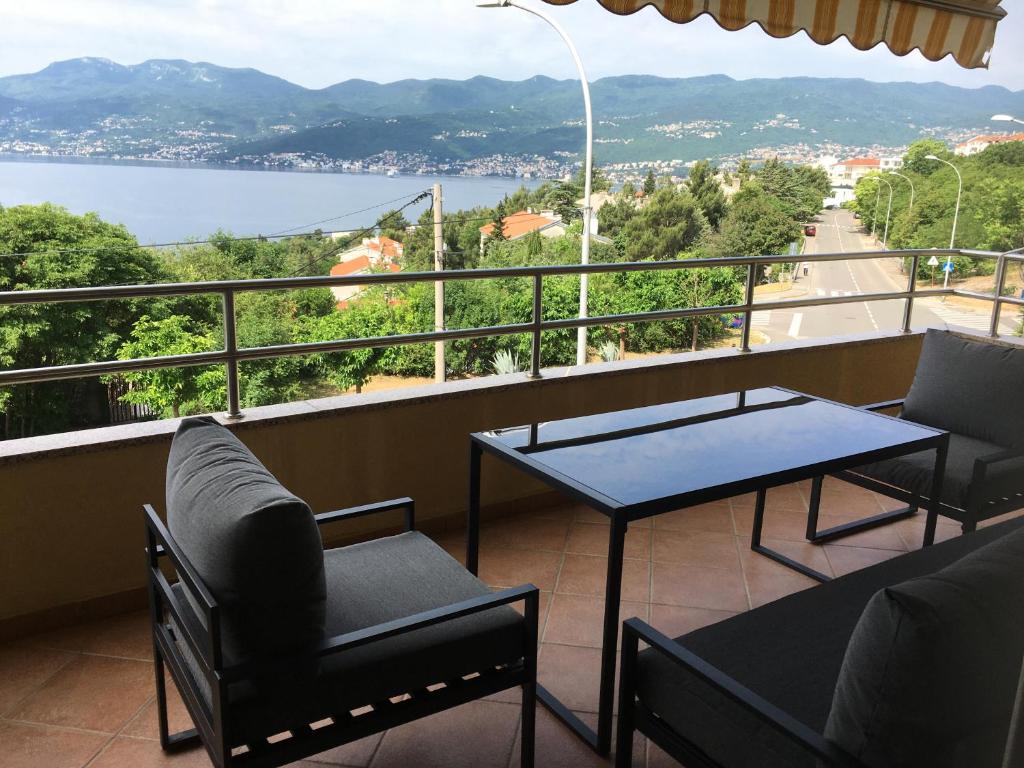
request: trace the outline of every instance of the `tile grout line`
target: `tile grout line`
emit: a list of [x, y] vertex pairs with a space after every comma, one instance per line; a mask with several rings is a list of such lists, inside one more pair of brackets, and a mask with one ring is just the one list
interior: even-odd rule
[[[67, 651], [59, 651], [70, 654], [70, 658], [63, 661], [51, 674], [47, 675], [44, 679], [18, 700], [7, 710], [5, 714], [0, 715], [0, 720], [9, 720], [13, 722], [17, 722], [17, 720], [9, 716], [14, 713], [20, 705], [24, 704], [29, 698], [37, 693], [60, 672], [76, 660], [78, 656], [83, 655], [79, 652]], [[58, 650], [40, 646], [39, 647], [48, 650]]]

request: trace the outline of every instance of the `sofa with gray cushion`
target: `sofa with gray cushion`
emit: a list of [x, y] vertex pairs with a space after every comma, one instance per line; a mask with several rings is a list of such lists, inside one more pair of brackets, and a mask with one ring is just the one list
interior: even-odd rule
[[[964, 533], [974, 530], [979, 522], [1024, 507], [1024, 347], [1017, 343], [989, 341], [931, 328], [926, 333], [912, 385], [905, 398], [864, 406], [877, 411], [899, 408], [899, 418], [950, 432], [939, 513], [960, 522]], [[928, 451], [861, 467], [835, 476], [907, 503], [906, 509], [877, 516], [875, 524], [913, 513], [930, 492], [934, 463], [934, 452]], [[818, 478], [812, 486], [808, 539], [821, 543], [867, 527], [863, 523], [837, 527], [833, 532], [816, 530], [822, 478]], [[925, 544], [933, 543], [936, 513], [929, 513]]]
[[637, 618], [625, 622], [622, 649], [617, 768], [630, 766], [634, 727], [688, 768], [816, 768], [823, 766], [891, 768], [1021, 768], [1024, 727], [1020, 711], [1011, 729], [1024, 655], [1024, 518], [1018, 518], [880, 563], [671, 640]]
[[[185, 419], [174, 437], [167, 466], [166, 526], [150, 506], [146, 510], [148, 572], [156, 666], [160, 736], [165, 751], [201, 740], [215, 766], [280, 766], [382, 730], [518, 685], [523, 691], [522, 765], [532, 765], [536, 673], [537, 591], [532, 585], [494, 592], [415, 528], [411, 498], [316, 515], [278, 482], [231, 432], [208, 418]], [[321, 526], [370, 514], [404, 511], [404, 533], [324, 551]], [[196, 726], [193, 731], [170, 735], [166, 718], [165, 664]], [[523, 616], [510, 606], [524, 602]]]

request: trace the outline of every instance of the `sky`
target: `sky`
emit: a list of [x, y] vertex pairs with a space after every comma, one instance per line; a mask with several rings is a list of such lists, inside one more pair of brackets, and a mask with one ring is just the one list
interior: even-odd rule
[[[353, 77], [383, 82], [407, 78], [488, 76], [520, 80], [539, 74], [560, 78], [576, 77], [574, 66], [561, 40], [540, 19], [513, 8], [477, 9], [472, 0], [29, 0], [0, 0], [0, 76], [37, 71], [53, 61], [95, 55], [129, 65], [153, 58], [176, 58], [234, 67], [252, 67], [314, 89]], [[938, 81], [970, 88], [994, 84], [1024, 91], [1024, 0], [1002, 0], [1008, 15], [1000, 24], [989, 70], [963, 70], [950, 57], [935, 64], [916, 52], [898, 58], [882, 45], [863, 53], [841, 38], [829, 46], [817, 46], [803, 33], [781, 40], [769, 37], [755, 25], [738, 32], [724, 32], [707, 15], [687, 25], [671, 24], [650, 7], [628, 17], [613, 16], [592, 0], [559, 7], [528, 0], [557, 18], [574, 39], [591, 80], [613, 75], [636, 74], [682, 77], [722, 73], [737, 78], [797, 76], [860, 77], [877, 81]]]

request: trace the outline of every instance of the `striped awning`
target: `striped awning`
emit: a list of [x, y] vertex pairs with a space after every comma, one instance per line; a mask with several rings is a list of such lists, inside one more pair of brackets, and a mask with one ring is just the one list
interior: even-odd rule
[[[631, 14], [647, 6], [654, 6], [665, 18], [678, 23], [685, 23], [707, 13], [725, 30], [738, 30], [755, 22], [773, 37], [787, 37], [803, 30], [818, 44], [828, 44], [844, 35], [857, 49], [866, 50], [883, 41], [895, 54], [904, 55], [917, 48], [928, 59], [936, 61], [950, 54], [964, 68], [987, 67], [997, 23], [1007, 13], [999, 7], [1000, 0], [597, 0], [608, 10], [618, 14]], [[567, 5], [577, 0], [544, 0], [553, 5]]]

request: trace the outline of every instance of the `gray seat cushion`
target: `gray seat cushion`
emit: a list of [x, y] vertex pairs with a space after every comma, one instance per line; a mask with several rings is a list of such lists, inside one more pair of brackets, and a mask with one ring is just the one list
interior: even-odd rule
[[[848, 642], [866, 603], [880, 588], [938, 570], [979, 547], [1024, 526], [1024, 517], [1006, 522], [886, 561], [677, 638], [679, 643], [819, 733], [823, 731], [832, 705], [832, 699]], [[664, 719], [668, 725], [724, 765], [740, 767], [816, 766], [816, 762], [739, 708], [652, 648], [639, 654], [637, 692], [641, 704]]]
[[966, 339], [953, 333], [931, 329], [926, 332], [914, 379], [905, 401], [901, 416], [911, 421], [939, 428], [1000, 446], [1013, 447], [1024, 445], [1024, 408], [1020, 407], [1020, 396], [1024, 388], [1024, 348]]
[[[278, 685], [234, 685], [229, 692], [232, 744], [244, 743], [438, 683], [500, 665], [518, 662], [524, 655], [525, 621], [512, 607], [499, 607], [368, 645], [340, 654], [324, 657], [315, 679], [298, 687], [286, 681]], [[491, 593], [489, 588], [428, 538], [416, 531], [324, 552], [328, 590], [326, 634], [331, 637]]]
[[[1002, 446], [958, 434], [951, 434], [943, 479], [942, 502], [965, 510], [971, 488], [975, 459], [1007, 450]], [[857, 468], [855, 472], [926, 498], [930, 497], [935, 458], [935, 451], [926, 451]], [[986, 473], [982, 501], [992, 501], [1024, 492], [1024, 457], [991, 464]]]
[[825, 735], [867, 765], [876, 768], [903, 766], [910, 768], [998, 768], [1002, 763], [1024, 650], [1024, 530], [1019, 530], [974, 551], [942, 570], [880, 590], [871, 598], [851, 637], [837, 684]]
[[171, 534], [221, 608], [222, 646], [227, 657], [238, 660], [316, 644], [323, 636], [326, 611], [326, 594], [322, 540], [311, 512], [307, 504], [287, 491], [232, 433], [208, 417], [183, 420], [174, 437], [168, 461], [166, 483], [167, 522]]

